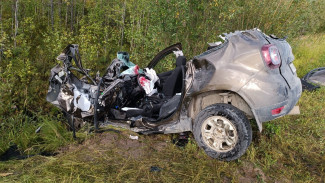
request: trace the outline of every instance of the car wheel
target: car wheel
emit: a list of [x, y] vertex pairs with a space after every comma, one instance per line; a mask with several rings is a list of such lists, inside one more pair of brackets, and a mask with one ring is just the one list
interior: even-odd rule
[[227, 104], [214, 104], [203, 109], [198, 115], [195, 120], [194, 126], [193, 130], [194, 136], [200, 148], [202, 148], [210, 157], [225, 161], [229, 161], [237, 159], [243, 155], [252, 141], [252, 130], [249, 121], [243, 112], [231, 105]]

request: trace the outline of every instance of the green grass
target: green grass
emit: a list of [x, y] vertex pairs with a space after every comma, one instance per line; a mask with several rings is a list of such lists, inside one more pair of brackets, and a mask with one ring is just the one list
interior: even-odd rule
[[[73, 140], [71, 133], [67, 131], [63, 121], [64, 119], [61, 117], [58, 118], [54, 116], [35, 114], [29, 115], [21, 113], [17, 113], [15, 116], [9, 117], [2, 121], [0, 131], [0, 156], [12, 145], [16, 145], [18, 149], [22, 154], [27, 155], [34, 155], [40, 153], [51, 153], [60, 147], [68, 144], [74, 141]], [[34, 132], [40, 127], [40, 131], [37, 133]], [[84, 135], [81, 136], [84, 137]]]
[[[258, 132], [255, 125], [252, 143], [245, 155], [238, 160], [230, 162], [223, 162], [215, 160], [209, 157], [198, 147], [193, 139], [185, 148], [178, 148], [171, 143], [171, 135], [154, 135], [146, 136], [140, 135], [138, 141], [128, 139], [129, 134], [136, 135], [128, 130], [121, 130], [111, 129], [106, 132], [89, 137], [82, 133], [77, 134], [85, 139], [82, 143], [72, 143], [71, 132], [64, 132], [64, 128], [56, 123], [57, 118], [51, 121], [49, 116], [44, 118], [38, 117], [38, 121], [44, 125], [40, 134], [32, 134], [38, 125], [30, 125], [32, 121], [18, 128], [26, 128], [22, 134], [16, 133], [11, 136], [12, 141], [20, 145], [22, 149], [32, 148], [60, 152], [55, 156], [44, 157], [39, 155], [23, 160], [12, 160], [0, 163], [0, 173], [14, 173], [11, 175], [0, 177], [0, 182], [325, 182], [325, 87], [313, 92], [303, 92], [299, 103], [301, 114], [294, 116], [286, 116], [263, 124], [264, 129], [262, 133]], [[292, 41], [293, 50], [296, 58], [295, 63], [299, 77], [303, 76], [310, 70], [317, 67], [325, 66], [325, 35], [315, 35], [307, 36]], [[156, 166], [160, 168], [160, 172], [150, 172], [150, 166]], [[12, 122], [23, 119], [13, 117]], [[1, 144], [6, 140], [2, 139]]]
[[325, 67], [325, 35], [324, 33], [322, 34], [310, 35], [304, 36], [298, 39], [296, 39], [291, 42], [290, 42], [293, 48], [293, 52], [295, 57], [295, 59], [294, 63], [297, 69], [297, 73], [299, 77], [302, 77], [310, 71], [310, 70], [321, 67]]

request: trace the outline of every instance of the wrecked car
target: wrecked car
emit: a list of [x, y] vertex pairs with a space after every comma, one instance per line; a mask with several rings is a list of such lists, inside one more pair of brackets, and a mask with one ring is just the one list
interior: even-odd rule
[[[163, 50], [155, 56], [145, 69], [141, 69], [129, 60], [129, 54], [125, 52], [119, 52], [116, 57], [106, 69], [106, 73], [102, 76], [91, 77], [88, 70], [83, 68], [77, 45], [68, 45], [57, 59], [63, 62], [51, 69], [50, 83], [47, 100], [64, 111], [67, 115], [68, 121], [74, 130], [87, 121], [93, 122], [96, 130], [102, 123], [123, 127], [142, 134], [162, 133], [166, 134], [171, 133], [192, 132], [197, 143], [209, 156], [220, 160], [229, 161], [237, 159], [243, 155], [252, 141], [252, 128], [249, 120], [254, 118], [260, 131], [262, 130], [262, 123], [286, 115], [293, 109], [301, 95], [302, 89], [300, 80], [297, 76], [295, 67], [293, 63], [294, 57], [290, 46], [286, 40], [278, 38], [273, 35], [269, 36], [257, 29], [238, 31], [224, 35], [224, 41], [211, 44], [207, 51], [189, 60], [183, 55], [181, 43], [177, 43]], [[157, 74], [153, 68], [169, 54], [175, 54], [175, 69]], [[76, 72], [81, 73], [83, 77], [78, 79]]]

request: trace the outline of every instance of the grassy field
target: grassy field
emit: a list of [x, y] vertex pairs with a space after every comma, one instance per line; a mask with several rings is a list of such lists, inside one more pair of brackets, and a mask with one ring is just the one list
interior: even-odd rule
[[[295, 116], [288, 116], [265, 123], [263, 132], [259, 133], [255, 124], [254, 126], [253, 141], [246, 154], [238, 160], [230, 162], [223, 162], [215, 160], [209, 157], [198, 147], [193, 139], [183, 148], [179, 148], [171, 143], [172, 135], [161, 135], [139, 136], [139, 140], [132, 140], [128, 138], [130, 134], [137, 135], [132, 132], [125, 130], [108, 127], [104, 133], [88, 135], [80, 132], [76, 135], [81, 139], [71, 143], [71, 133], [63, 133], [61, 128], [57, 125], [55, 120], [46, 122], [44, 129], [39, 135], [43, 135], [46, 143], [39, 147], [49, 151], [55, 151], [59, 155], [51, 156], [36, 155], [24, 160], [12, 160], [0, 162], [0, 182], [325, 182], [325, 87], [313, 92], [304, 92], [298, 104], [302, 114]], [[300, 78], [310, 70], [317, 67], [325, 66], [325, 34], [302, 37], [291, 41], [294, 53], [296, 58], [295, 63]], [[156, 171], [151, 171], [151, 167], [157, 167]], [[47, 139], [46, 134], [51, 134]], [[39, 138], [36, 134], [34, 138]]]

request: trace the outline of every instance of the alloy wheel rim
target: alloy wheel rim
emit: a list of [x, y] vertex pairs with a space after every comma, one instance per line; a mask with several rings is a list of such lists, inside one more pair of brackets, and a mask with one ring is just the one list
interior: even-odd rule
[[232, 150], [235, 146], [238, 140], [238, 134], [236, 128], [232, 122], [228, 119], [222, 116], [214, 116], [207, 118], [203, 123], [201, 130], [203, 141], [212, 149], [218, 152], [226, 152]]

